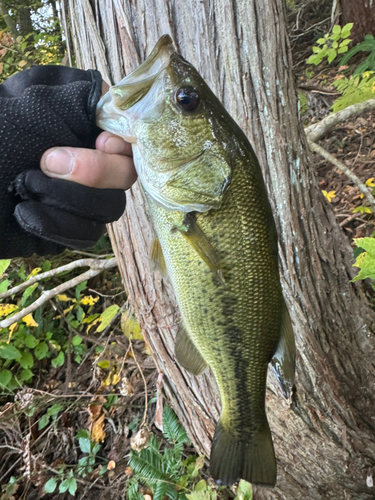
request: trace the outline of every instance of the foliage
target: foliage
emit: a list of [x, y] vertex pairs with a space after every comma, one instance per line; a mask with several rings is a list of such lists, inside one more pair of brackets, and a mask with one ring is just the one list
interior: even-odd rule
[[329, 63], [333, 62], [339, 54], [344, 53], [348, 51], [348, 45], [351, 40], [349, 38], [353, 23], [348, 23], [342, 28], [338, 25], [333, 26], [332, 30], [332, 34], [326, 34], [321, 38], [316, 41], [316, 45], [312, 47], [313, 54], [307, 59], [306, 63], [309, 64], [317, 65], [321, 63], [323, 59], [327, 58], [328, 62]]
[[[91, 441], [88, 431], [81, 429], [77, 433], [76, 437], [79, 443], [79, 447], [82, 453], [86, 455], [78, 460], [78, 465], [68, 471], [68, 467], [66, 465], [60, 466], [57, 472], [57, 475], [49, 479], [46, 483], [44, 487], [46, 493], [53, 493], [59, 483], [59, 493], [64, 493], [67, 491], [74, 496], [77, 489], [77, 482], [76, 477], [84, 477], [93, 472], [95, 466], [97, 466], [97, 458], [96, 456], [99, 451], [101, 446]], [[100, 468], [99, 476], [104, 475], [107, 470], [107, 466]]]
[[[48, 64], [59, 64], [64, 56], [65, 48], [60, 25], [58, 18], [56, 18], [46, 0], [30, 2], [27, 9], [30, 23], [32, 27], [32, 31], [26, 34], [19, 31], [11, 33], [4, 23], [0, 23], [0, 83], [15, 73], [22, 69], [28, 68], [33, 65]], [[16, 1], [8, 2], [10, 16], [17, 26], [19, 11], [19, 6]]]
[[353, 104], [363, 102], [369, 99], [375, 98], [375, 72], [369, 71], [360, 76], [352, 76], [348, 78], [341, 76], [332, 83], [342, 95], [338, 98], [337, 98], [332, 107], [333, 111], [336, 112], [341, 110]]
[[[84, 282], [75, 287], [74, 296], [59, 295], [53, 307], [51, 303], [45, 304], [31, 314], [7, 327], [0, 329], [0, 384], [10, 390], [20, 386], [22, 382], [31, 382], [34, 375], [33, 368], [37, 368], [38, 362], [50, 358], [51, 365], [56, 368], [63, 365], [68, 351], [72, 353], [75, 361], [79, 364], [87, 348], [83, 341], [85, 331], [101, 314], [92, 314], [95, 306], [99, 299], [82, 293], [88, 283]], [[8, 318], [31, 304], [40, 297], [43, 290], [53, 286], [49, 277], [26, 288], [20, 299], [11, 298], [7, 300], [0, 300], [0, 319]], [[43, 271], [48, 271], [51, 267], [51, 261], [45, 260], [42, 268], [36, 268], [27, 276], [25, 270], [25, 266], [5, 268], [9, 261], [0, 261], [0, 269], [10, 271], [3, 274], [3, 278], [0, 282], [0, 293], [4, 292], [9, 288], [20, 284]], [[70, 342], [66, 330], [74, 332]]]
[[354, 76], [359, 75], [367, 71], [375, 71], [375, 39], [373, 35], [369, 34], [364, 36], [364, 41], [357, 44], [342, 58], [341, 63], [342, 65], [346, 65], [351, 58], [356, 54], [360, 52], [369, 52], [368, 56], [356, 69], [353, 74]]
[[356, 246], [364, 251], [358, 255], [355, 262], [354, 267], [358, 267], [360, 271], [357, 276], [353, 277], [353, 282], [369, 278], [375, 280], [375, 237], [368, 237], [364, 238], [360, 238], [355, 240]]
[[[168, 445], [163, 448], [160, 441], [152, 434], [146, 448], [139, 452], [131, 451], [128, 463], [134, 475], [128, 482], [127, 495], [128, 500], [145, 500], [141, 490], [141, 484], [145, 485], [153, 491], [153, 500], [162, 500], [167, 497], [172, 500], [216, 500], [220, 488], [215, 489], [200, 476], [200, 472], [204, 465], [204, 456], [196, 456], [192, 455], [183, 461], [183, 447], [188, 441], [186, 432], [179, 422], [175, 414], [169, 407], [165, 406], [163, 410], [163, 433]], [[252, 500], [252, 492], [251, 485], [242, 480], [239, 485], [236, 500]]]

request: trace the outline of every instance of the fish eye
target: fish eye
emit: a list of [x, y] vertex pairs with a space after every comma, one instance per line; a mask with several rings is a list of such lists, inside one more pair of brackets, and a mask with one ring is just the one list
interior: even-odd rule
[[191, 111], [195, 110], [198, 106], [200, 101], [200, 98], [197, 91], [194, 87], [189, 86], [187, 87], [183, 87], [176, 91], [176, 101], [179, 107], [185, 111]]

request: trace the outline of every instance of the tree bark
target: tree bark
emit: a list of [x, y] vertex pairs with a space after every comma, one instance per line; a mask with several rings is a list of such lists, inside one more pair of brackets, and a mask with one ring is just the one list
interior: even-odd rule
[[341, 22], [342, 26], [348, 23], [354, 23], [350, 37], [353, 41], [353, 45], [359, 42], [363, 41], [364, 35], [369, 34], [375, 35], [375, 25], [374, 21], [375, 15], [375, 4], [371, 1], [340, 0], [341, 14]]
[[[250, 139], [262, 167], [278, 230], [281, 277], [285, 298], [293, 320], [298, 351], [296, 389], [291, 401], [285, 401], [273, 376], [269, 375], [267, 409], [278, 461], [278, 481], [275, 489], [255, 488], [255, 499], [315, 500], [342, 499], [370, 500], [374, 498], [374, 488], [366, 486], [366, 479], [372, 472], [375, 462], [375, 423], [373, 414], [375, 373], [374, 316], [359, 284], [351, 284], [353, 257], [350, 246], [336, 222], [332, 209], [321, 194], [308, 153], [305, 135], [298, 119], [297, 100], [282, 0], [193, 0], [182, 2], [175, 0], [107, 0], [95, 3], [95, 12], [88, 0], [69, 0], [77, 61], [82, 68], [97, 67], [109, 83], [116, 82], [143, 61], [163, 33], [170, 33], [181, 55], [194, 64]], [[215, 382], [210, 370], [198, 377], [191, 376], [175, 362], [173, 348], [179, 313], [168, 280], [150, 270], [149, 257], [153, 233], [142, 192], [137, 185], [128, 192], [126, 213], [110, 230], [111, 239], [121, 270], [126, 291], [141, 324], [159, 370], [163, 372], [165, 392], [198, 450], [208, 455], [215, 425], [220, 411], [220, 401]]]

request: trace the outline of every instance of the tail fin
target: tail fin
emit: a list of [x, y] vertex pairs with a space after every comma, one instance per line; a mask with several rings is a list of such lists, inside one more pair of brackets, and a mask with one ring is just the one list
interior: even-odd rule
[[219, 422], [216, 428], [211, 450], [210, 465], [210, 472], [212, 477], [221, 484], [230, 485], [242, 478], [250, 483], [272, 487], [276, 484], [276, 462], [271, 434], [267, 421], [262, 430], [254, 434], [249, 437], [231, 433], [230, 429], [225, 429], [223, 425]]

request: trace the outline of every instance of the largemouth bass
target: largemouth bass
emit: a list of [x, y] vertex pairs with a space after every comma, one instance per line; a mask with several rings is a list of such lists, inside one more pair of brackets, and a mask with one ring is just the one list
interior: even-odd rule
[[146, 196], [157, 237], [153, 252], [161, 267], [165, 266], [173, 287], [181, 314], [182, 323], [177, 333], [175, 353], [180, 364], [196, 376], [210, 365], [217, 382], [221, 397], [222, 409], [213, 440], [210, 461], [211, 477], [224, 484], [231, 484], [239, 479], [272, 487], [276, 481], [276, 463], [271, 434], [265, 409], [267, 367], [271, 360], [284, 393], [288, 395], [294, 382], [295, 346], [291, 324], [282, 296], [278, 270], [277, 235], [259, 164], [248, 140], [194, 68], [175, 51], [169, 36], [163, 36], [144, 63], [115, 86], [103, 97], [98, 106], [97, 122], [100, 127], [132, 142], [135, 165]]

